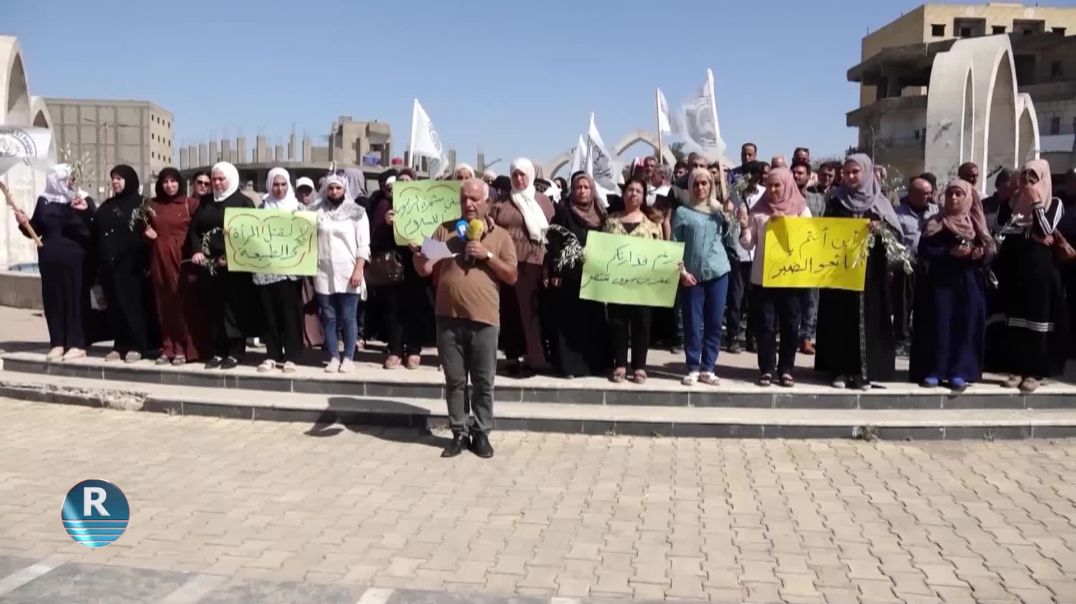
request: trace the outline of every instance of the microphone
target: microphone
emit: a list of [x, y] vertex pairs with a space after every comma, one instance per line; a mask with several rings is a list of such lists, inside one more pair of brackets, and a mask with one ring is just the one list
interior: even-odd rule
[[[466, 237], [467, 241], [479, 241], [482, 237], [486, 227], [485, 222], [477, 219], [473, 219], [466, 225]], [[475, 262], [475, 258], [469, 257], [472, 266]]]
[[455, 231], [457, 235], [460, 239], [467, 240], [467, 234], [468, 224], [466, 220], [460, 218], [455, 224]]

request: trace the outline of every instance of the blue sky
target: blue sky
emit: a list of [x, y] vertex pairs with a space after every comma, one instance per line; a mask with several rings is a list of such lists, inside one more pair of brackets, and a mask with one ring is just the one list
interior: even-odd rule
[[607, 145], [638, 128], [654, 129], [654, 87], [661, 87], [674, 108], [702, 83], [706, 67], [714, 69], [722, 134], [734, 159], [741, 142], [755, 140], [763, 157], [808, 145], [816, 157], [840, 153], [855, 140], [855, 130], [845, 127], [845, 113], [858, 104], [857, 87], [846, 81], [846, 70], [859, 61], [861, 37], [919, 4], [904, 0], [849, 4], [836, 1], [702, 2], [549, 0], [535, 3], [486, 0], [382, 2], [331, 0], [280, 1], [274, 0], [187, 0], [182, 3], [55, 0], [5, 2], [0, 33], [19, 36], [33, 94], [45, 96], [151, 99], [173, 112], [178, 146], [242, 132], [251, 140], [259, 132], [281, 139], [294, 127], [320, 143], [338, 114], [391, 123], [396, 151], [401, 155], [409, 137], [411, 100], [417, 96], [427, 109], [447, 147], [457, 149], [460, 161], [472, 161], [479, 147], [503, 169], [514, 156], [527, 155], [542, 163], [572, 146], [593, 110]]

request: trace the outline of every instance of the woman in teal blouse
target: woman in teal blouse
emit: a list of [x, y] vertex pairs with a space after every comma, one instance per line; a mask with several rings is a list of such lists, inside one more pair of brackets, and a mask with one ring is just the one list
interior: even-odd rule
[[681, 382], [686, 385], [692, 385], [699, 381], [714, 385], [720, 382], [714, 371], [720, 345], [722, 322], [727, 294], [730, 265], [725, 249], [739, 237], [739, 225], [731, 220], [716, 196], [717, 188], [709, 171], [698, 167], [689, 174], [689, 186], [690, 200], [675, 211], [672, 219], [671, 240], [685, 242], [680, 292], [684, 331], [684, 346], [688, 372]]

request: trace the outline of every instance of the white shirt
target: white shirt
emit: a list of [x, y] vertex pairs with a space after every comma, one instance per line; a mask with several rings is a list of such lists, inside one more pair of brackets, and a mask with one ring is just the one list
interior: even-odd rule
[[358, 293], [361, 299], [366, 299], [366, 285], [364, 279], [359, 288], [351, 288], [349, 281], [359, 258], [370, 261], [370, 233], [369, 220], [365, 212], [354, 201], [347, 200], [337, 209], [327, 202], [320, 203], [315, 209], [317, 216], [317, 244], [318, 250], [317, 273], [314, 280], [315, 291], [319, 294]]

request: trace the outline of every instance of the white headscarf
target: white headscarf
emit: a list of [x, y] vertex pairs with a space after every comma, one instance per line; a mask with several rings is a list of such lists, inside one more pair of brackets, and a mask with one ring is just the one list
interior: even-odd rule
[[[460, 180], [465, 180], [477, 176], [476, 172], [472, 166], [466, 163], [458, 164], [453, 173], [453, 178]], [[466, 170], [469, 171], [471, 176], [464, 178], [459, 175], [462, 170]]]
[[[287, 170], [281, 167], [274, 167], [268, 172], [266, 183], [266, 188], [267, 192], [262, 198], [262, 207], [266, 209], [271, 209], [287, 211], [294, 211], [300, 209], [301, 204], [295, 196], [293, 188], [290, 181], [290, 175]], [[283, 177], [287, 185], [287, 189], [283, 198], [276, 198], [273, 194], [273, 182], [278, 177]]]
[[535, 178], [535, 168], [532, 162], [526, 158], [518, 158], [510, 164], [510, 175], [517, 171], [521, 171], [528, 176], [528, 185], [525, 189], [517, 190], [513, 180], [511, 196], [511, 200], [522, 214], [530, 239], [535, 242], [543, 242], [544, 234], [549, 226], [548, 221], [541, 207], [536, 199]]
[[228, 188], [222, 193], [213, 192], [213, 198], [216, 203], [224, 200], [239, 190], [239, 174], [237, 168], [232, 164], [228, 162], [219, 162], [212, 167], [211, 174], [212, 179], [212, 173], [219, 171], [224, 175], [228, 183]]
[[47, 176], [45, 192], [41, 193], [48, 203], [54, 203], [67, 204], [77, 197], [77, 192], [70, 189], [67, 184], [67, 179], [72, 175], [72, 169], [70, 165], [66, 164], [56, 164]]

